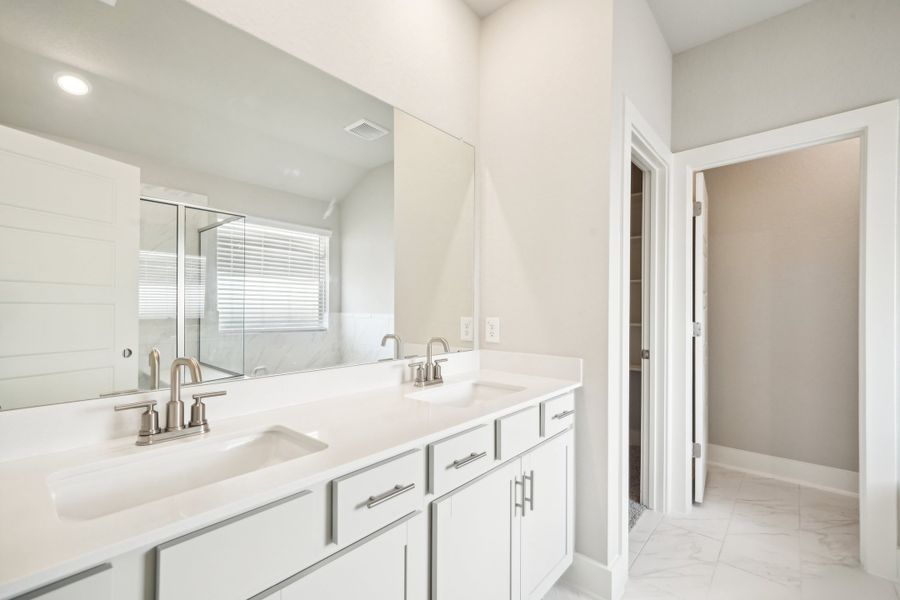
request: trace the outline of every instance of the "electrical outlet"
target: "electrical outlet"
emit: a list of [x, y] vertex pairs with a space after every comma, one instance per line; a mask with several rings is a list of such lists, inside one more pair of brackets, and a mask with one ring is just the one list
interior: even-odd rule
[[474, 325], [472, 317], [460, 317], [460, 330], [459, 335], [461, 341], [473, 341], [473, 331]]
[[491, 343], [500, 343], [500, 319], [497, 317], [489, 317], [485, 319], [485, 341]]

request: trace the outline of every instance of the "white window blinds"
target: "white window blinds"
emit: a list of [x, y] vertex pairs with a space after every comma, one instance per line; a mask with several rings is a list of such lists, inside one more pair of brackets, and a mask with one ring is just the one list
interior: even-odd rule
[[[139, 250], [139, 320], [175, 319], [177, 300], [177, 257], [175, 253], [161, 251]], [[206, 275], [206, 257], [189, 255], [185, 257], [185, 311], [187, 319], [196, 319], [203, 317]]]
[[327, 328], [328, 290], [329, 235], [253, 223], [232, 222], [219, 227], [217, 231], [217, 306], [219, 313], [219, 330], [245, 332], [318, 330]]

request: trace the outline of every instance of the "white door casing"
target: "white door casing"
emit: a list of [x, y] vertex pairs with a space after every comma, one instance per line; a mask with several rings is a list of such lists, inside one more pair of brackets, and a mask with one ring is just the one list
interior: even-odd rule
[[693, 370], [693, 416], [694, 420], [693, 447], [693, 502], [703, 503], [707, 471], [708, 437], [708, 336], [707, 328], [708, 300], [708, 199], [704, 175], [701, 171], [695, 174], [694, 199], [693, 272]]
[[666, 455], [668, 511], [679, 513], [691, 511], [691, 446], [693, 422], [693, 360], [691, 328], [693, 287], [691, 282], [693, 174], [700, 171], [854, 137], [861, 140], [860, 280], [859, 325], [860, 555], [863, 566], [868, 572], [890, 579], [897, 579], [898, 435], [898, 381], [900, 375], [897, 289], [900, 281], [900, 223], [898, 219], [898, 166], [900, 158], [900, 102], [894, 100], [674, 154], [666, 264], [666, 393], [669, 409], [666, 413], [667, 450]]
[[137, 387], [138, 357], [137, 283], [139, 238], [139, 172], [138, 168], [14, 129], [0, 126], [0, 331], [0, 396], [4, 409], [28, 405], [29, 400], [39, 396], [41, 404], [95, 397], [104, 392]]

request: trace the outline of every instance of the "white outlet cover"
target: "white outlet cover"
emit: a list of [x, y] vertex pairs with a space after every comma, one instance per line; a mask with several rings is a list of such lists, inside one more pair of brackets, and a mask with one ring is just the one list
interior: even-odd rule
[[461, 341], [473, 341], [473, 335], [474, 323], [472, 317], [460, 317], [460, 328], [459, 335]]
[[500, 319], [497, 317], [489, 317], [485, 319], [485, 341], [492, 343], [500, 343]]

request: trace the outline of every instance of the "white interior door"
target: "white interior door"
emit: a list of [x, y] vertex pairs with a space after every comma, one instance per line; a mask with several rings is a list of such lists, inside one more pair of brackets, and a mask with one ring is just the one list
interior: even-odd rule
[[[138, 367], [137, 275], [139, 240], [139, 172], [137, 168], [17, 130], [0, 126], [0, 394], [3, 409], [99, 396], [103, 392], [137, 387]], [[133, 350], [128, 358], [125, 348]]]
[[708, 346], [707, 323], [708, 293], [707, 277], [708, 269], [708, 210], [707, 193], [703, 172], [695, 174], [695, 191], [694, 232], [694, 292], [693, 297], [694, 329], [693, 348], [694, 380], [694, 401], [693, 494], [693, 500], [698, 503], [703, 502], [707, 471], [708, 435]]

